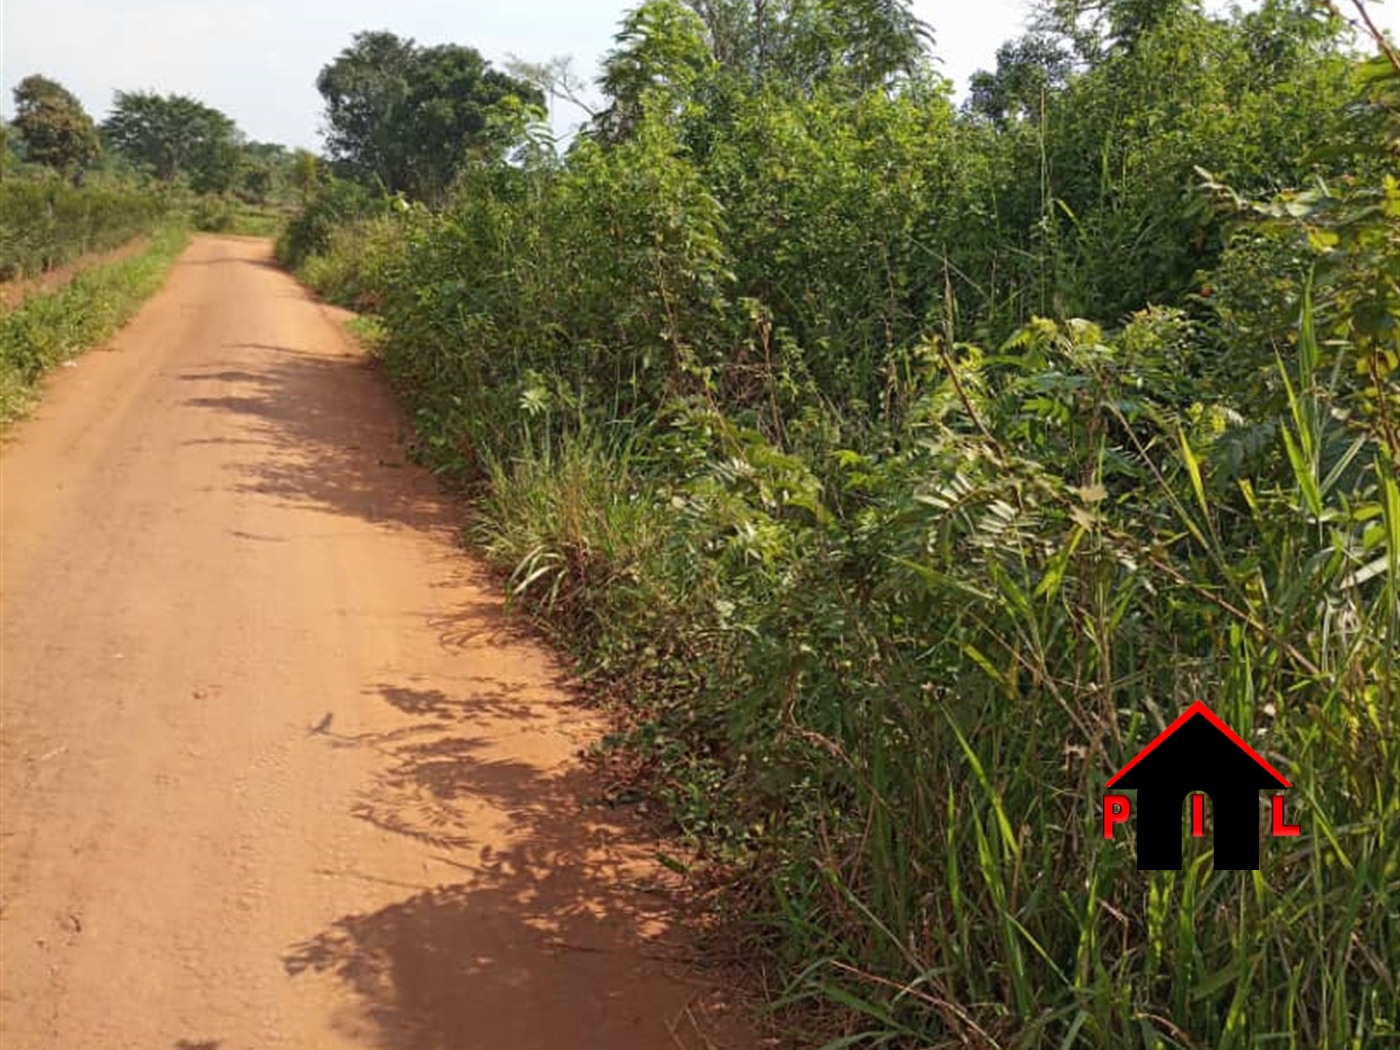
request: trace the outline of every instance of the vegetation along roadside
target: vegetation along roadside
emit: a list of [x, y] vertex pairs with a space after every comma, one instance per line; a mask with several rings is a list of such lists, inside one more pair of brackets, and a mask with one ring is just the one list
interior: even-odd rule
[[0, 314], [0, 422], [9, 422], [23, 414], [32, 402], [43, 373], [109, 337], [160, 287], [174, 261], [189, 240], [186, 228], [170, 226], [156, 232], [141, 253], [85, 270], [57, 290], [31, 295], [11, 311]]
[[[1400, 58], [1384, 39], [1353, 37], [1340, 6], [1283, 0], [1214, 15], [1198, 2], [1039, 4], [1031, 33], [1006, 45], [960, 107], [931, 66], [928, 34], [905, 3], [760, 5], [649, 0], [627, 14], [599, 79], [605, 96], [572, 142], [556, 144], [531, 92], [473, 100], [488, 113], [454, 143], [451, 179], [396, 70], [426, 58], [409, 43], [364, 33], [322, 73], [334, 155], [279, 249], [323, 293], [375, 313], [378, 352], [414, 418], [421, 457], [478, 494], [474, 539], [625, 718], [621, 735], [692, 847], [678, 867], [719, 876], [790, 1005], [819, 1006], [804, 1042], [835, 1047], [1381, 1047], [1400, 1035], [1400, 180]], [[1209, 839], [1190, 839], [1181, 871], [1137, 871], [1129, 844], [1104, 841], [1095, 809], [1107, 778], [1193, 701], [1204, 699], [1292, 781], [1302, 835], [1273, 844], [1260, 871], [1215, 870]], [[567, 65], [512, 70], [562, 103], [578, 94]], [[345, 116], [374, 111], [374, 136]]]
[[[77, 263], [78, 276], [57, 291], [12, 296], [23, 302], [0, 314], [0, 420], [11, 420], [25, 410], [44, 371], [110, 335], [155, 291], [186, 240], [188, 228], [237, 235], [276, 236], [313, 178], [317, 165], [311, 153], [248, 140], [227, 115], [190, 97], [144, 91], [116, 91], [107, 119], [96, 123], [73, 93], [52, 78], [32, 73], [14, 85], [14, 121], [0, 125], [0, 281], [23, 281]], [[98, 254], [123, 247], [132, 250], [149, 237], [137, 255], [106, 262]]]

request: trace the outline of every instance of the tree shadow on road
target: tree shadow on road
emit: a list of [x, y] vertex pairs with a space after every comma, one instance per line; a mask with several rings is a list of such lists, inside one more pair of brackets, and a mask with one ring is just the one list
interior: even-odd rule
[[[399, 720], [385, 731], [346, 736], [324, 731], [326, 746], [365, 749], [375, 768], [350, 806], [352, 815], [402, 842], [406, 871], [354, 871], [342, 875], [401, 895], [390, 903], [344, 915], [287, 948], [282, 963], [294, 982], [330, 981], [344, 995], [331, 1023], [348, 1043], [392, 1050], [661, 1050], [749, 1046], [709, 984], [697, 975], [679, 877], [654, 863], [655, 845], [625, 811], [607, 807], [603, 785], [559, 741], [568, 739], [567, 697], [551, 660], [537, 645], [512, 649], [509, 675], [483, 675], [472, 654], [518, 635], [483, 571], [456, 554], [460, 510], [429, 474], [407, 463], [402, 416], [372, 363], [344, 354], [338, 335], [327, 325], [319, 343], [296, 347], [268, 343], [231, 346], [211, 371], [228, 374], [227, 386], [186, 400], [189, 412], [226, 413], [238, 422], [230, 437], [266, 442], [253, 456], [229, 455], [225, 485], [277, 504], [438, 537], [443, 585], [456, 588], [452, 599], [421, 611], [436, 645], [461, 653], [461, 677], [395, 677], [372, 688]], [[419, 859], [435, 873], [420, 890], [406, 888]]]
[[[182, 402], [186, 410], [229, 414], [239, 421], [238, 429], [203, 441], [228, 446], [223, 484], [240, 493], [272, 500], [275, 504], [369, 522], [388, 529], [413, 531], [441, 539], [441, 586], [463, 593], [499, 594], [500, 586], [481, 565], [458, 557], [463, 509], [429, 472], [408, 461], [407, 426], [375, 364], [360, 356], [343, 354], [335, 331], [327, 326], [323, 343], [302, 348], [266, 343], [231, 344], [227, 360], [181, 375], [191, 382], [214, 382], [219, 393], [195, 395]], [[425, 616], [445, 647], [459, 649], [483, 642], [494, 644], [539, 637], [521, 618], [505, 615], [495, 601], [431, 609]]]
[[374, 364], [362, 356], [345, 353], [334, 330], [327, 326], [319, 342], [304, 348], [272, 344], [245, 343], [227, 346], [231, 358], [204, 372], [186, 373], [185, 380], [225, 382], [228, 391], [185, 399], [185, 410], [228, 413], [240, 419], [244, 432], [236, 437], [257, 439], [267, 447], [255, 458], [229, 462], [234, 490], [267, 496], [292, 506], [317, 508], [331, 514], [352, 516], [383, 526], [431, 530], [454, 530], [457, 511], [430, 475], [409, 465], [403, 440], [405, 429], [401, 416]]
[[[751, 1045], [735, 1039], [725, 1005], [696, 971], [679, 878], [649, 862], [655, 846], [629, 815], [604, 805], [600, 781], [577, 761], [538, 762], [503, 755], [492, 732], [470, 732], [456, 715], [465, 703], [436, 690], [386, 684], [378, 688], [387, 703], [422, 720], [402, 730], [331, 743], [378, 749], [386, 760], [353, 812], [431, 852], [432, 859], [462, 873], [460, 880], [419, 891], [374, 912], [348, 914], [288, 949], [283, 962], [288, 975], [329, 974], [353, 994], [353, 1002], [333, 1019], [337, 1032], [389, 1050], [521, 1050], [733, 1047]], [[508, 705], [493, 714], [502, 723], [518, 716]]]

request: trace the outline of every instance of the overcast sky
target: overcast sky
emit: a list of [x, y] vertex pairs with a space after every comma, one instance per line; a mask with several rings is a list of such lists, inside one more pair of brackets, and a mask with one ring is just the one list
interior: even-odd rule
[[[188, 94], [229, 114], [252, 139], [313, 148], [319, 147], [320, 99], [313, 86], [316, 73], [362, 29], [387, 29], [426, 44], [453, 42], [473, 46], [495, 62], [513, 53], [532, 60], [572, 54], [578, 70], [592, 77], [621, 16], [632, 4], [622, 0], [513, 0], [491, 3], [469, 0], [299, 0], [281, 4], [227, 0], [0, 0], [0, 113], [11, 113], [11, 87], [26, 75], [40, 71], [71, 88], [98, 120], [106, 114], [115, 88]], [[997, 45], [1023, 31], [1029, 0], [916, 0], [917, 14], [934, 27], [942, 69], [962, 90], [970, 73], [992, 66]], [[1380, 23], [1400, 36], [1400, 0], [1388, 0], [1375, 8]]]

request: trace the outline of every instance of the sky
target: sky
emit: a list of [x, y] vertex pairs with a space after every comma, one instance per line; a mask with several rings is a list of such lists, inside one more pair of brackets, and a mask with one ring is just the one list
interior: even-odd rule
[[[386, 29], [424, 44], [457, 43], [473, 46], [495, 63], [512, 54], [537, 62], [559, 55], [574, 56], [576, 69], [592, 79], [622, 15], [633, 4], [625, 0], [391, 0], [294, 0], [278, 3], [225, 0], [0, 0], [0, 114], [11, 115], [11, 87], [29, 73], [40, 72], [72, 89], [97, 120], [107, 115], [114, 89], [186, 93], [230, 115], [251, 139], [313, 149], [320, 148], [321, 100], [313, 85], [317, 73], [362, 29]], [[996, 47], [1024, 31], [1030, 0], [914, 0], [917, 14], [933, 27], [943, 71], [962, 93], [972, 72], [993, 66]], [[1376, 21], [1400, 37], [1400, 0], [1385, 0], [1374, 7]], [[561, 132], [576, 121], [565, 107], [554, 115]]]

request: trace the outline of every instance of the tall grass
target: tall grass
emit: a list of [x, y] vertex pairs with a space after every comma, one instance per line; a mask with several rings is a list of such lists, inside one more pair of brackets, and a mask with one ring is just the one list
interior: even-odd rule
[[[947, 415], [929, 441], [882, 465], [861, 463], [861, 489], [881, 493], [865, 521], [823, 525], [762, 505], [763, 448], [740, 434], [686, 478], [658, 435], [618, 445], [584, 432], [492, 465], [475, 537], [508, 574], [510, 594], [531, 604], [592, 674], [621, 685], [632, 706], [633, 741], [658, 763], [660, 789], [698, 850], [757, 877], [775, 944], [797, 970], [788, 1000], [841, 1004], [851, 1021], [828, 1046], [1316, 1047], [1385, 1045], [1400, 1014], [1400, 759], [1396, 662], [1400, 647], [1400, 486], [1386, 450], [1334, 422], [1334, 393], [1306, 370], [1287, 402], [1290, 441], [1305, 453], [1281, 470], [1240, 482], [1234, 505], [1191, 438], [1142, 417], [1129, 421], [1109, 396], [1077, 430], [1088, 477], [1011, 453]], [[1103, 781], [1187, 705], [1203, 698], [1290, 777], [1289, 807], [1303, 837], [1265, 841], [1261, 872], [1214, 871], [1208, 839], [1191, 844], [1182, 872], [1139, 873], [1128, 842], [1104, 843], [1098, 830]], [[1143, 448], [1130, 485], [1102, 431], [1129, 422]]]
[[[1155, 526], [1115, 478], [1095, 474], [1083, 485], [1014, 467], [1028, 485], [1007, 485], [1004, 469], [979, 480], [962, 464], [916, 498], [897, 550], [897, 588], [928, 608], [924, 645], [898, 656], [902, 672], [882, 675], [860, 730], [838, 737], [855, 813], [848, 846], [827, 855], [828, 885], [792, 906], [807, 929], [848, 930], [806, 971], [801, 989], [849, 1003], [868, 1023], [836, 1045], [876, 1045], [898, 1032], [940, 1045], [1253, 1047], [1376, 1046], [1399, 1036], [1400, 756], [1396, 749], [1400, 596], [1396, 588], [1397, 482], [1391, 453], [1330, 423], [1330, 395], [1306, 369], [1288, 403], [1291, 444], [1301, 452], [1276, 479], [1241, 485], [1247, 522], [1228, 522], [1235, 509], [1203, 480], [1188, 444], [1160, 459], [1139, 493], [1160, 508]], [[1125, 844], [1103, 843], [1095, 826], [1103, 780], [1196, 698], [1206, 700], [1286, 772], [1304, 837], [1266, 842], [1261, 872], [1215, 872], [1207, 843], [1188, 852], [1183, 872], [1137, 873]], [[1101, 443], [1088, 461], [1103, 463], [1114, 450]]]

